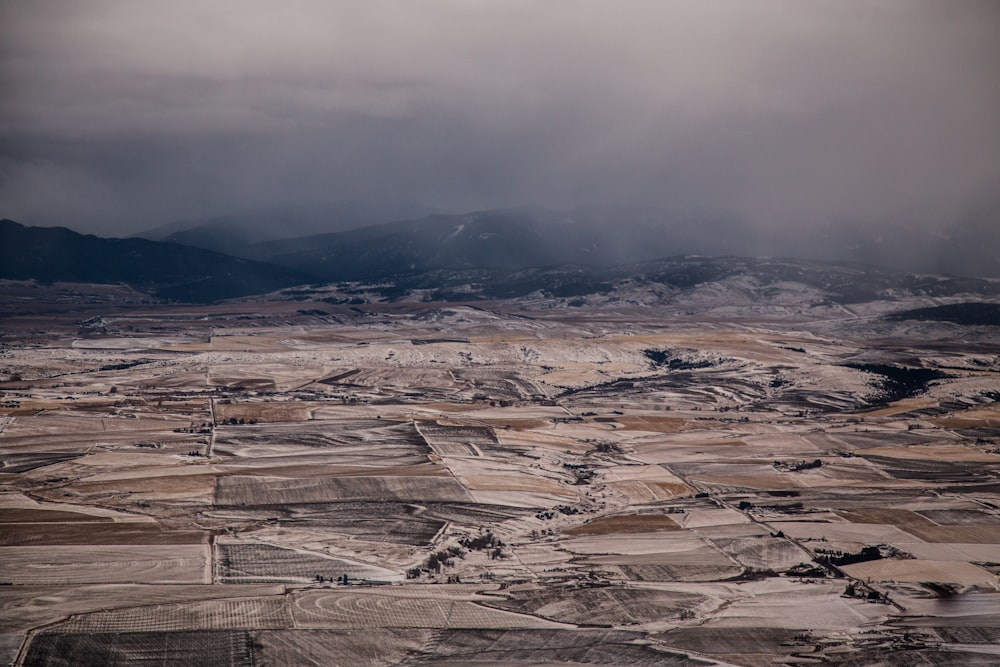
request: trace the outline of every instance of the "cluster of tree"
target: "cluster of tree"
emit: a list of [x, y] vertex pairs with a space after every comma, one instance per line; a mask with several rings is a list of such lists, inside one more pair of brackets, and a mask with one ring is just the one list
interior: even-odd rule
[[243, 418], [238, 418], [232, 417], [227, 420], [224, 420], [220, 423], [230, 425], [243, 425], [248, 424], [252, 425], [257, 423], [255, 419], [246, 420]]
[[828, 575], [825, 569], [812, 563], [800, 563], [786, 570], [787, 575], [793, 577], [825, 578]]
[[685, 359], [671, 350], [665, 350], [647, 349], [642, 351], [646, 358], [649, 359], [653, 368], [665, 367], [669, 370], [673, 371], [680, 370], [694, 370], [712, 367], [723, 363], [724, 359], [706, 360], [691, 360]]
[[484, 550], [488, 550], [490, 559], [493, 560], [504, 558], [503, 549], [505, 543], [489, 531], [479, 533], [476, 537], [468, 536], [459, 540], [460, 545], [471, 551]]
[[837, 566], [847, 565], [881, 559], [882, 555], [879, 546], [865, 546], [857, 553], [846, 553], [838, 551], [834, 551], [828, 552], [817, 549], [816, 561], [822, 563]]
[[431, 554], [425, 563], [423, 568], [412, 568], [407, 571], [407, 578], [418, 578], [423, 571], [440, 573], [444, 567], [450, 567], [454, 566], [454, 557], [463, 558], [466, 551], [459, 546], [451, 545], [444, 549], [439, 550]]
[[593, 480], [596, 474], [594, 470], [591, 469], [584, 464], [579, 464], [563, 463], [563, 467], [574, 473], [576, 485], [589, 485]]
[[535, 514], [535, 518], [542, 520], [550, 520], [555, 518], [557, 512], [561, 514], [569, 516], [580, 514], [580, 509], [574, 506], [565, 505], [561, 505], [552, 510], [546, 510]]
[[864, 599], [872, 602], [889, 603], [889, 598], [887, 594], [873, 589], [860, 582], [849, 582], [846, 587], [842, 595], [844, 597]]
[[528, 535], [533, 539], [541, 537], [555, 535], [556, 532], [550, 529], [545, 529], [537, 530], [533, 529]]
[[211, 433], [211, 426], [207, 423], [202, 423], [197, 427], [192, 424], [190, 427], [173, 429], [173, 432], [177, 433], [200, 434], [207, 434]]
[[464, 537], [459, 540], [459, 544], [463, 547], [471, 551], [483, 550], [488, 548], [503, 547], [505, 544], [490, 531], [480, 532], [476, 537], [468, 536]]
[[[406, 575], [408, 579], [418, 579], [424, 572], [440, 574], [445, 567], [454, 567], [454, 558], [464, 558], [467, 551], [474, 551], [487, 550], [490, 560], [506, 558], [503, 549], [505, 543], [490, 531], [481, 531], [478, 535], [462, 537], [459, 541], [459, 545], [451, 545], [430, 554], [422, 567], [414, 567], [407, 570]], [[447, 583], [460, 583], [459, 575], [450, 575]]]
[[787, 462], [779, 461], [774, 461], [773, 466], [776, 470], [797, 472], [799, 471], [818, 468], [822, 466], [822, 462], [820, 459], [816, 459], [812, 461]]

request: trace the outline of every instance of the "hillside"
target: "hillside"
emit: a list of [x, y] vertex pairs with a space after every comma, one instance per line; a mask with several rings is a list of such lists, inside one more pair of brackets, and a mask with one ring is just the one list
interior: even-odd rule
[[837, 262], [858, 262], [897, 271], [974, 276], [1000, 276], [1000, 264], [989, 244], [977, 245], [956, 230], [949, 237], [892, 225], [873, 226], [847, 222], [832, 223], [817, 229], [783, 229], [752, 225], [734, 215], [696, 210], [671, 210], [634, 206], [590, 205], [563, 212], [530, 207], [460, 214], [442, 214], [333, 233], [259, 243], [244, 252], [249, 256], [306, 271], [328, 280], [368, 279], [439, 270], [496, 270], [515, 271], [570, 265], [594, 269], [681, 255], [794, 257]]
[[480, 270], [517, 271], [567, 265], [597, 268], [705, 250], [720, 252], [732, 244], [710, 244], [710, 238], [737, 238], [736, 224], [723, 218], [703, 216], [680, 218], [660, 210], [622, 207], [604, 208], [583, 208], [567, 212], [527, 207], [456, 215], [437, 214], [418, 219], [274, 243], [268, 261], [304, 270], [328, 280], [367, 279], [440, 270]]
[[271, 291], [310, 281], [310, 276], [292, 269], [236, 258], [202, 249], [141, 239], [110, 239], [80, 234], [64, 228], [26, 227], [10, 220], [0, 220], [0, 278], [23, 280], [105, 283], [124, 283], [162, 298], [185, 301], [205, 302]]
[[432, 212], [431, 208], [412, 202], [388, 199], [375, 201], [365, 200], [349, 200], [323, 204], [289, 206], [233, 212], [229, 214], [176, 221], [135, 235], [138, 238], [188, 245], [248, 259], [263, 259], [277, 252], [272, 246], [273, 242], [339, 232], [367, 226], [423, 216]]

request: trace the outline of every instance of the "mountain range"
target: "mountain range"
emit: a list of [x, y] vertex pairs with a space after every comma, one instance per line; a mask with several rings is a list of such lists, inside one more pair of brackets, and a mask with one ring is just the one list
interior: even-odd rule
[[[0, 277], [47, 281], [124, 282], [162, 298], [193, 301], [209, 301], [271, 291], [298, 284], [343, 281], [383, 281], [441, 291], [455, 285], [454, 277], [465, 276], [493, 286], [485, 291], [495, 296], [527, 289], [544, 278], [561, 283], [567, 275], [577, 282], [599, 283], [645, 262], [686, 255], [719, 256], [795, 256], [828, 261], [849, 261], [910, 272], [982, 276], [1000, 276], [1000, 239], [996, 230], [978, 220], [975, 234], [963, 228], [948, 236], [897, 228], [842, 224], [821, 229], [780, 231], [756, 228], [733, 215], [632, 206], [587, 206], [565, 211], [528, 207], [458, 214], [434, 213], [409, 220], [381, 222], [396, 213], [422, 210], [417, 205], [390, 202], [381, 209], [364, 204], [344, 204], [338, 209], [279, 209], [171, 224], [144, 235], [157, 238], [106, 239], [77, 233], [65, 228], [28, 228], [9, 220], [0, 221]], [[302, 230], [336, 229], [322, 233], [297, 236]]]
[[405, 200], [364, 200], [358, 199], [333, 202], [240, 211], [217, 216], [180, 220], [136, 234], [136, 238], [177, 243], [201, 248], [249, 259], [263, 259], [272, 253], [271, 242], [330, 233], [406, 219], [418, 218], [436, 212], [431, 207]]
[[284, 267], [242, 259], [190, 246], [139, 239], [110, 239], [80, 234], [65, 228], [27, 227], [3, 218], [0, 222], [0, 278], [46, 282], [125, 283], [161, 298], [195, 302], [206, 302], [267, 292], [311, 281], [310, 275]]
[[679, 255], [783, 256], [836, 261], [853, 261], [910, 272], [1000, 277], [1000, 225], [993, 215], [971, 214], [943, 232], [886, 223], [877, 224], [845, 221], [800, 228], [755, 225], [735, 214], [712, 211], [601, 204], [584, 206], [565, 211], [526, 207], [456, 214], [436, 212], [411, 218], [390, 220], [393, 213], [420, 211], [419, 204], [390, 203], [380, 208], [367, 203], [342, 203], [335, 207], [288, 209], [240, 214], [171, 225], [169, 234], [146, 234], [147, 238], [176, 242], [303, 270], [325, 280], [343, 280], [451, 268], [523, 269], [568, 264], [599, 267]]

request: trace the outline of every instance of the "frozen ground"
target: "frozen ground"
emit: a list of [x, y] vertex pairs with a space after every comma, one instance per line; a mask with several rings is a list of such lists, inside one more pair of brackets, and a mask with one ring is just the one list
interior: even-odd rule
[[886, 313], [960, 300], [909, 292], [845, 304], [814, 286], [732, 277], [682, 290], [625, 284], [573, 304], [542, 294], [514, 301], [438, 304], [409, 301], [351, 306], [281, 298], [196, 307], [117, 302], [19, 304], [0, 324], [0, 662], [31, 665], [91, 663], [416, 665], [421, 664], [669, 664], [989, 664], [1000, 629], [1000, 340], [997, 327], [889, 320]]

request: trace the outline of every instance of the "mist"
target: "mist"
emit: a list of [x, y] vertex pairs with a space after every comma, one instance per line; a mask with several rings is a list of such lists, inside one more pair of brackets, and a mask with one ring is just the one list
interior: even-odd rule
[[445, 211], [529, 205], [566, 209], [589, 201], [730, 211], [769, 232], [849, 221], [898, 229], [949, 230], [974, 213], [978, 226], [1000, 209], [994, 195], [1000, 188], [1000, 6], [996, 2], [899, 0], [830, 2], [560, 1], [309, 2], [251, 3], [234, 1], [142, 3], [124, 1], [3, 3], [0, 12], [0, 215], [31, 225], [58, 225], [95, 233], [127, 235], [178, 219], [291, 204], [386, 198], [412, 200]]

